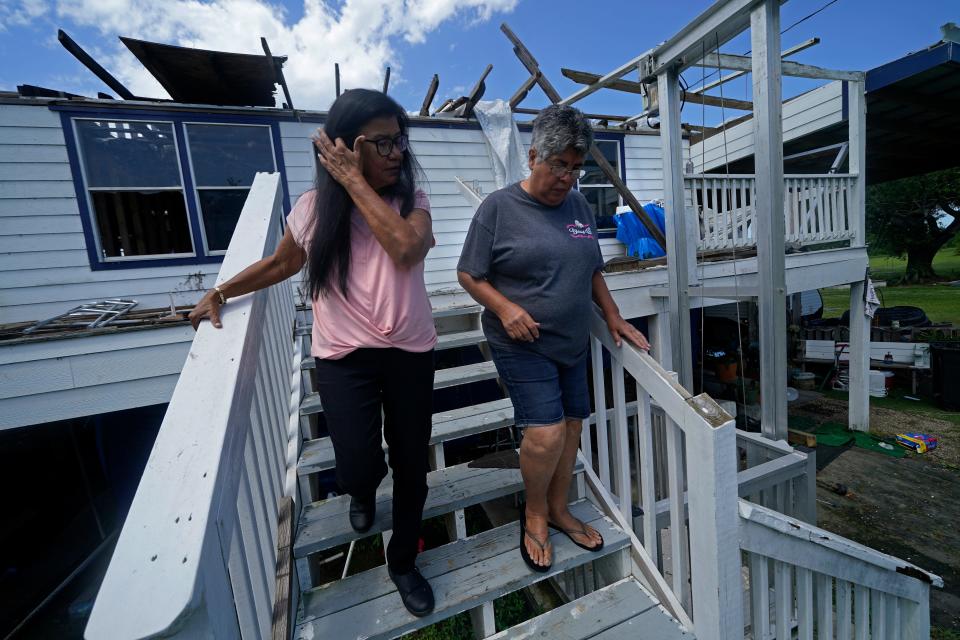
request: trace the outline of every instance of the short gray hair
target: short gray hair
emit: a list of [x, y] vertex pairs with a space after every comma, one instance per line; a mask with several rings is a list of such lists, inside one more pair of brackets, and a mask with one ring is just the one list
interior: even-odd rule
[[531, 146], [536, 152], [536, 159], [538, 163], [560, 154], [570, 148], [585, 156], [593, 143], [593, 130], [588, 120], [580, 110], [570, 106], [551, 105], [540, 111], [534, 121]]

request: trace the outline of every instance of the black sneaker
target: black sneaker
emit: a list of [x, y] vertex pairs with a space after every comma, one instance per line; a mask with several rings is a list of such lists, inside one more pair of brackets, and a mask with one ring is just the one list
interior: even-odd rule
[[349, 511], [349, 518], [351, 526], [356, 533], [365, 533], [371, 528], [374, 522], [376, 510], [376, 501], [375, 496], [368, 499], [363, 499], [351, 496]]
[[432, 588], [416, 567], [408, 573], [396, 574], [388, 567], [389, 576], [396, 586], [405, 607], [413, 616], [422, 617], [428, 615], [433, 611], [435, 602]]

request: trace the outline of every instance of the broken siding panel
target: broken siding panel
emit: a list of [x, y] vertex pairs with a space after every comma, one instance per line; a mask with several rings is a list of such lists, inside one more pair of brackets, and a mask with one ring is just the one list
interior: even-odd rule
[[[783, 104], [783, 142], [788, 142], [814, 131], [834, 125], [843, 121], [843, 109], [842, 82], [833, 82], [796, 97]], [[711, 170], [723, 165], [726, 150], [726, 156], [729, 162], [753, 155], [753, 123], [752, 119], [729, 128], [725, 134], [719, 133], [710, 137], [703, 143], [697, 143], [691, 147], [691, 156], [698, 172]]]

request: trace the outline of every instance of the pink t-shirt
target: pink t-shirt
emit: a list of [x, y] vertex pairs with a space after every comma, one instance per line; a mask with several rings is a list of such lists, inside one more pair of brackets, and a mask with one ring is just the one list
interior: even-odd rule
[[[360, 212], [354, 207], [351, 212], [351, 258], [346, 299], [336, 285], [327, 294], [313, 300], [312, 355], [325, 359], [340, 359], [358, 348], [397, 348], [412, 352], [424, 352], [433, 348], [437, 340], [431, 309], [424, 282], [424, 262], [407, 269], [398, 268], [378, 241]], [[286, 220], [298, 245], [308, 253], [312, 237], [313, 209], [316, 192], [312, 190], [302, 194]], [[413, 208], [431, 211], [427, 195], [418, 189]], [[387, 200], [388, 204], [399, 213], [399, 201]]]

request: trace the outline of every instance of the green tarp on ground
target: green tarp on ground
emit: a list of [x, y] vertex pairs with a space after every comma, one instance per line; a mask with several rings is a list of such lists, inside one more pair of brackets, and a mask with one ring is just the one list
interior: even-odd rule
[[901, 458], [908, 454], [906, 450], [899, 445], [868, 433], [848, 430], [845, 425], [833, 422], [825, 422], [815, 429], [818, 445], [833, 446], [838, 447], [853, 442], [854, 446], [877, 452], [897, 458]]

